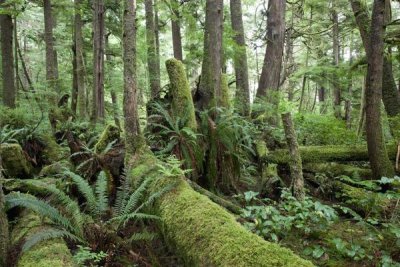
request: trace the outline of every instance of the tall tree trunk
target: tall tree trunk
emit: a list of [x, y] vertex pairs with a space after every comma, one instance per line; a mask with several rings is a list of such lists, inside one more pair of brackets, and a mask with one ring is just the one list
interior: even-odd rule
[[206, 0], [206, 15], [204, 37], [204, 52], [203, 57], [201, 79], [197, 97], [196, 97], [198, 109], [202, 110], [213, 107], [218, 106], [222, 94], [221, 89], [222, 55], [222, 44], [223, 22], [223, 0]]
[[[382, 98], [383, 102], [387, 113], [389, 117], [394, 117], [400, 114], [400, 94], [396, 87], [391, 65], [390, 60], [385, 56], [383, 65], [384, 73], [383, 71]], [[349, 0], [351, 4], [358, 28], [360, 32], [363, 44], [367, 54], [369, 49], [370, 35], [370, 20], [367, 7], [359, 0]]]
[[179, 59], [177, 60], [183, 61], [182, 42], [181, 32], [180, 23], [180, 17], [179, 6], [180, 4], [178, 0], [174, 0], [172, 1], [171, 2], [171, 7], [172, 17], [171, 21], [172, 35], [174, 58]]
[[[285, 8], [286, 0], [270, 0], [268, 3], [267, 34], [267, 44], [263, 67], [259, 82], [257, 93], [257, 97], [267, 97], [267, 91], [276, 92], [278, 91], [280, 82], [280, 75], [282, 67], [284, 45], [285, 29]], [[278, 97], [271, 94], [269, 98], [270, 103], [277, 104]]]
[[78, 90], [77, 79], [77, 69], [76, 58], [77, 58], [76, 54], [76, 50], [75, 33], [73, 33], [73, 39], [74, 41], [72, 46], [71, 47], [73, 55], [72, 60], [72, 80], [71, 99], [71, 109], [76, 116], [77, 110]]
[[[353, 76], [351, 72], [349, 72], [348, 75], [348, 94], [346, 98], [345, 105], [345, 113], [346, 125], [348, 129], [351, 129], [352, 123], [352, 107], [353, 81]], [[349, 51], [350, 57], [349, 64], [352, 65], [353, 63], [353, 32], [351, 32], [350, 43]]]
[[248, 69], [246, 47], [242, 14], [242, 7], [241, 0], [230, 0], [230, 7], [232, 28], [235, 33], [233, 38], [238, 47], [235, 51], [234, 60], [234, 64], [236, 80], [236, 95], [235, 106], [241, 115], [248, 116], [250, 115], [250, 93], [248, 73]]
[[[339, 30], [339, 27], [338, 14], [336, 10], [335, 3], [334, 1], [331, 13], [333, 25], [332, 29], [333, 43], [333, 64], [337, 70], [339, 68], [340, 54]], [[342, 114], [341, 113], [341, 92], [339, 78], [337, 74], [335, 72], [334, 76], [333, 81], [334, 108], [334, 113], [336, 118], [341, 118]]]
[[74, 0], [75, 9], [74, 26], [75, 39], [76, 73], [78, 94], [77, 100], [78, 112], [80, 118], [84, 118], [87, 114], [86, 105], [86, 96], [85, 79], [85, 75], [83, 55], [83, 45], [82, 24], [83, 26], [82, 17], [82, 0]]
[[146, 32], [147, 54], [147, 64], [149, 76], [150, 90], [152, 99], [158, 99], [160, 92], [160, 72], [159, 70], [160, 66], [157, 62], [157, 54], [155, 32], [155, 22], [153, 4], [153, 0], [145, 0], [145, 6], [146, 28]]
[[290, 173], [292, 178], [293, 194], [298, 200], [303, 200], [305, 196], [304, 185], [304, 180], [302, 170], [302, 162], [299, 150], [297, 139], [291, 115], [290, 113], [283, 113], [282, 116], [283, 125], [285, 133], [287, 144], [289, 149], [290, 159], [289, 165], [290, 169]]
[[385, 0], [374, 0], [373, 12], [372, 15], [369, 47], [367, 55], [368, 63], [366, 93], [366, 116], [367, 136], [368, 152], [374, 179], [379, 179], [384, 176], [387, 177], [394, 177], [394, 170], [387, 153], [383, 137], [381, 117], [380, 107], [382, 95], [382, 82], [383, 74], [384, 52], [384, 40], [383, 40], [385, 29], [384, 25], [385, 11]]
[[140, 149], [144, 142], [138, 142], [141, 138], [138, 111], [138, 106], [137, 102], [138, 92], [136, 76], [136, 21], [135, 23], [136, 15], [136, 0], [124, 0], [123, 43], [123, 57], [124, 71], [123, 75], [124, 79], [124, 103], [123, 107], [125, 124], [126, 142], [127, 153], [135, 154], [136, 150]]
[[44, 8], [43, 6], [44, 14], [44, 35], [46, 50], [46, 79], [51, 90], [52, 95], [51, 100], [54, 105], [57, 101], [57, 96], [56, 94], [60, 93], [60, 89], [58, 85], [58, 68], [55, 49], [54, 48], [54, 37], [53, 33], [54, 23], [55, 22], [53, 16], [51, 0], [44, 0], [43, 2]]
[[[14, 109], [16, 105], [16, 91], [14, 77], [15, 77], [14, 70], [13, 42], [13, 25], [12, 18], [10, 14], [5, 13], [0, 15], [1, 41], [2, 67], [3, 93], [3, 101], [4, 105]], [[0, 0], [0, 4], [4, 4], [5, 0]], [[4, 9], [7, 7], [1, 7]]]
[[94, 62], [93, 81], [93, 101], [92, 120], [95, 121], [100, 118], [103, 119], [105, 115], [104, 96], [104, 38], [105, 34], [104, 30], [105, 9], [104, 4], [104, 0], [95, 0], [94, 3], [93, 36], [93, 58]]

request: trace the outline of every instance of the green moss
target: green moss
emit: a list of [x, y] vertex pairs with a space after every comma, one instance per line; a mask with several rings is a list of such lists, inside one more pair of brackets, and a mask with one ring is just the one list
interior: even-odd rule
[[184, 66], [179, 60], [174, 59], [170, 59], [166, 61], [166, 66], [168, 73], [170, 81], [170, 90], [172, 97], [172, 113], [174, 117], [179, 118], [183, 118], [187, 119], [186, 125], [192, 129], [196, 129], [197, 125], [195, 115], [195, 111], [192, 97]]
[[227, 108], [230, 108], [230, 103], [229, 88], [228, 84], [227, 75], [226, 74], [222, 74], [221, 77], [221, 91], [220, 106]]
[[256, 140], [255, 143], [257, 155], [259, 158], [263, 158], [267, 156], [268, 152], [269, 152], [265, 141], [263, 140]]
[[39, 174], [39, 176], [49, 176], [56, 175], [62, 173], [62, 172], [64, 168], [71, 169], [72, 169], [73, 165], [69, 161], [65, 160], [57, 162], [43, 167]]
[[[281, 247], [277, 244], [270, 243], [244, 229], [231, 214], [221, 207], [211, 201], [206, 197], [196, 192], [180, 177], [169, 177], [152, 186], [153, 192], [169, 183], [176, 182], [178, 186], [159, 200], [156, 204], [157, 211], [162, 221], [162, 231], [169, 244], [186, 262], [187, 266], [289, 266], [314, 266], [310, 262], [302, 259], [289, 250]], [[158, 162], [151, 153], [141, 155], [133, 155], [131, 161], [130, 178], [134, 180], [141, 173], [154, 167]], [[150, 175], [161, 175], [156, 167]]]
[[391, 206], [391, 200], [389, 199], [383, 194], [373, 192], [360, 188], [354, 187], [338, 181], [335, 181], [334, 185], [336, 192], [336, 196], [342, 200], [352, 208], [357, 211], [362, 213], [367, 216], [372, 215], [379, 215], [383, 213], [388, 212]]
[[325, 173], [334, 177], [342, 175], [345, 175], [351, 177], [360, 177], [365, 179], [369, 178], [373, 175], [372, 174], [370, 169], [362, 168], [355, 166], [345, 164], [341, 164], [333, 162], [328, 162], [326, 163], [310, 163], [303, 165], [303, 168], [308, 171], [310, 171], [316, 173]]
[[120, 138], [120, 132], [119, 128], [113, 125], [107, 125], [105, 129], [103, 131], [98, 141], [95, 146], [95, 151], [96, 153], [100, 153], [104, 151], [106, 149], [107, 145], [116, 140], [118, 141]]
[[48, 162], [52, 163], [60, 161], [69, 157], [70, 153], [69, 154], [69, 149], [66, 147], [64, 148], [58, 144], [57, 143], [55, 139], [50, 133], [45, 133], [47, 134], [40, 134], [39, 138], [44, 142], [46, 147], [45, 148], [43, 152], [43, 155], [47, 161]]
[[[50, 240], [44, 241], [37, 244], [29, 250], [22, 253], [17, 265], [19, 267], [68, 267], [75, 266], [73, 262], [71, 253], [63, 240], [59, 239], [52, 239]], [[41, 229], [42, 225], [41, 220], [38, 215], [31, 212], [23, 212], [20, 217], [17, 224], [14, 227], [12, 233], [12, 241], [16, 243], [19, 239], [29, 237], [29, 235], [36, 232]]]
[[5, 171], [6, 176], [10, 177], [27, 178], [31, 176], [33, 169], [32, 165], [28, 162], [22, 149], [19, 144], [0, 144], [0, 155], [2, 159], [2, 164]]
[[400, 114], [397, 115], [393, 117], [388, 117], [388, 118], [390, 129], [394, 139], [397, 141], [400, 141]]
[[[299, 148], [303, 163], [313, 162], [342, 161], [368, 161], [368, 153], [366, 145], [344, 145], [342, 146], [308, 146]], [[280, 164], [285, 164], [289, 162], [290, 157], [289, 153], [287, 149], [278, 149], [270, 152], [266, 158], [267, 161]], [[391, 159], [395, 159], [397, 150], [397, 144], [391, 143], [386, 145], [387, 150], [388, 154]]]

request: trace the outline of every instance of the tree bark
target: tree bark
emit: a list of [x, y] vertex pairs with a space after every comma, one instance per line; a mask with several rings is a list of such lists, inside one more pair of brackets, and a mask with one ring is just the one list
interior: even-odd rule
[[235, 106], [239, 113], [244, 116], [250, 116], [250, 94], [248, 73], [248, 69], [246, 47], [242, 14], [242, 5], [241, 0], [230, 0], [231, 23], [234, 34], [233, 39], [237, 46], [235, 50], [234, 60], [234, 64], [236, 80], [236, 93]]
[[136, 70], [136, 15], [136, 0], [124, 0], [124, 11], [123, 34], [123, 53], [124, 71], [123, 75], [124, 81], [124, 104], [123, 109], [124, 113], [126, 140], [126, 149], [128, 153], [136, 154], [136, 150], [140, 149], [143, 144], [142, 142], [138, 142], [141, 138], [138, 111], [138, 107], [137, 98], [138, 94]]
[[[5, 13], [0, 15], [1, 41], [2, 67], [3, 93], [3, 101], [4, 105], [14, 109], [16, 105], [16, 91], [14, 77], [15, 77], [14, 70], [13, 42], [13, 25], [12, 18], [10, 14]], [[0, 5], [4, 4], [5, 0], [0, 0]], [[3, 7], [4, 9], [7, 7]]]
[[151, 95], [151, 99], [158, 99], [160, 92], [160, 72], [159, 67], [160, 69], [159, 63], [157, 63], [157, 58], [158, 60], [157, 53], [156, 45], [155, 26], [155, 21], [153, 5], [153, 0], [145, 0], [145, 6], [146, 28], [146, 32], [147, 54], [147, 64], [149, 76], [149, 80]]
[[386, 177], [390, 177], [394, 176], [394, 170], [387, 153], [382, 130], [382, 126], [380, 108], [382, 96], [382, 82], [383, 74], [384, 52], [384, 42], [383, 38], [385, 31], [384, 21], [385, 15], [385, 0], [374, 0], [373, 12], [372, 14], [369, 47], [367, 55], [368, 63], [366, 93], [366, 117], [368, 153], [369, 155], [372, 172], [375, 179], [379, 179], [384, 176]]
[[[394, 117], [400, 114], [400, 94], [396, 87], [391, 65], [390, 60], [385, 56], [383, 66], [384, 72], [383, 70], [382, 98], [384, 105], [386, 111], [389, 117]], [[358, 28], [359, 29], [363, 44], [367, 54], [370, 46], [370, 39], [369, 41], [370, 33], [370, 27], [371, 23], [367, 7], [359, 0], [349, 0], [351, 4]]]
[[104, 23], [105, 13], [104, 0], [94, 0], [93, 25], [93, 64], [94, 68], [93, 73], [93, 101], [92, 120], [95, 121], [98, 119], [104, 119], [105, 114], [104, 99], [104, 39], [105, 35], [104, 28]]
[[[339, 30], [339, 26], [338, 15], [337, 10], [336, 12], [335, 7], [334, 1], [331, 13], [333, 26], [332, 28], [333, 44], [333, 65], [335, 66], [336, 70], [339, 68], [340, 54]], [[340, 79], [336, 73], [334, 74], [333, 85], [334, 113], [335, 117], [339, 119], [342, 117], [341, 110], [341, 91], [339, 79]]]
[[76, 73], [78, 94], [77, 101], [78, 113], [80, 118], [85, 118], [87, 113], [86, 106], [86, 96], [85, 79], [85, 75], [83, 55], [83, 45], [82, 24], [83, 26], [82, 17], [82, 0], [74, 0], [75, 10], [74, 25], [75, 39]]
[[10, 241], [9, 238], [9, 227], [7, 215], [5, 209], [5, 198], [4, 194], [3, 187], [4, 178], [2, 172], [2, 159], [0, 154], [0, 266], [7, 266], [6, 263], [8, 252], [8, 245]]
[[58, 85], [58, 68], [56, 56], [56, 52], [54, 48], [54, 37], [53, 33], [54, 23], [51, 0], [43, 0], [44, 8], [44, 36], [46, 48], [46, 79], [51, 90], [53, 97], [51, 97], [51, 101], [55, 104], [57, 103], [57, 96], [60, 92], [60, 89]]
[[[280, 75], [282, 66], [285, 30], [285, 0], [270, 0], [268, 3], [267, 34], [267, 44], [262, 71], [257, 92], [257, 97], [266, 97], [268, 91], [277, 92], [279, 88], [280, 80]], [[270, 95], [269, 98], [270, 103], [277, 104], [278, 98], [279, 97]]]
[[302, 162], [297, 141], [297, 138], [290, 112], [282, 114], [282, 119], [287, 143], [289, 150], [290, 155], [290, 159], [289, 166], [292, 180], [293, 190], [293, 195], [299, 200], [303, 200], [305, 196], [304, 185], [304, 180], [302, 170]]
[[221, 83], [222, 61], [222, 43], [223, 21], [223, 0], [206, 0], [206, 15], [204, 37], [204, 52], [203, 57], [201, 79], [198, 94], [197, 105], [200, 110], [204, 110], [208, 108], [214, 107], [219, 105], [219, 100], [221, 96]]
[[173, 44], [174, 58], [179, 59], [177, 60], [183, 61], [182, 42], [181, 32], [180, 23], [179, 1], [177, 0], [173, 0], [175, 1], [171, 1], [171, 10], [172, 16], [171, 20], [172, 38]]
[[71, 109], [74, 114], [75, 116], [77, 112], [78, 88], [77, 81], [77, 75], [76, 56], [76, 50], [75, 33], [73, 33], [73, 43], [71, 47], [73, 56], [72, 59], [72, 80], [71, 99]]

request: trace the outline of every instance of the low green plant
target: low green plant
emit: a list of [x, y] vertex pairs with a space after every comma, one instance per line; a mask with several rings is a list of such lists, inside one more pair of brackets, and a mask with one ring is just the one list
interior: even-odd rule
[[76, 253], [74, 254], [73, 258], [77, 265], [82, 267], [87, 266], [93, 267], [95, 266], [106, 257], [107, 257], [107, 253], [106, 253], [102, 251], [98, 252], [92, 252], [91, 248], [78, 245], [78, 249]]
[[[335, 210], [329, 206], [323, 204], [307, 196], [302, 202], [292, 196], [289, 189], [283, 189], [280, 202], [275, 202], [270, 199], [257, 199], [258, 193], [252, 192], [247, 192], [243, 194], [247, 205], [243, 210], [241, 217], [247, 220], [245, 227], [268, 240], [277, 242], [293, 231], [299, 231], [307, 236], [313, 232], [320, 232], [325, 230], [339, 218]], [[251, 203], [256, 203], [255, 205]]]

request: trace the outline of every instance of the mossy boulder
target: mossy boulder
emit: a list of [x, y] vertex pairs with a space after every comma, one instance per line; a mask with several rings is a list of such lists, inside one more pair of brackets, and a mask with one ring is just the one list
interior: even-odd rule
[[53, 176], [62, 173], [64, 169], [72, 169], [73, 167], [72, 163], [67, 160], [63, 160], [63, 161], [56, 162], [49, 165], [43, 167], [39, 174], [39, 176]]
[[33, 168], [30, 162], [26, 158], [24, 152], [19, 144], [0, 144], [0, 156], [2, 159], [2, 166], [4, 170], [5, 176], [9, 177], [28, 178], [32, 176]]
[[[163, 234], [169, 244], [185, 261], [187, 266], [290, 266], [313, 266], [312, 263], [301, 258], [288, 249], [281, 247], [277, 244], [268, 242], [243, 228], [228, 211], [211, 201], [207, 197], [196, 192], [189, 185], [180, 175], [175, 177], [168, 177], [151, 186], [151, 190], [156, 191], [167, 184], [176, 183], [176, 187], [159, 199], [155, 205], [157, 212], [161, 219], [161, 226]], [[149, 151], [142, 154], [131, 155], [127, 160], [129, 178], [133, 183], [143, 175], [163, 176], [163, 173], [158, 166], [162, 163], [155, 158]]]
[[[27, 251], [23, 252], [21, 254], [17, 264], [18, 267], [71, 267], [75, 266], [72, 256], [63, 239], [50, 239], [49, 240], [40, 242]], [[13, 227], [12, 234], [12, 242], [14, 243], [20, 241], [18, 240], [29, 238], [30, 235], [42, 229], [43, 227], [42, 222], [40, 217], [34, 213], [29, 211], [24, 211], [19, 218], [17, 224]]]
[[95, 153], [100, 153], [104, 151], [110, 143], [116, 141], [118, 142], [120, 139], [120, 131], [118, 127], [110, 124], [106, 126], [106, 127], [103, 131], [98, 141], [95, 145]]

